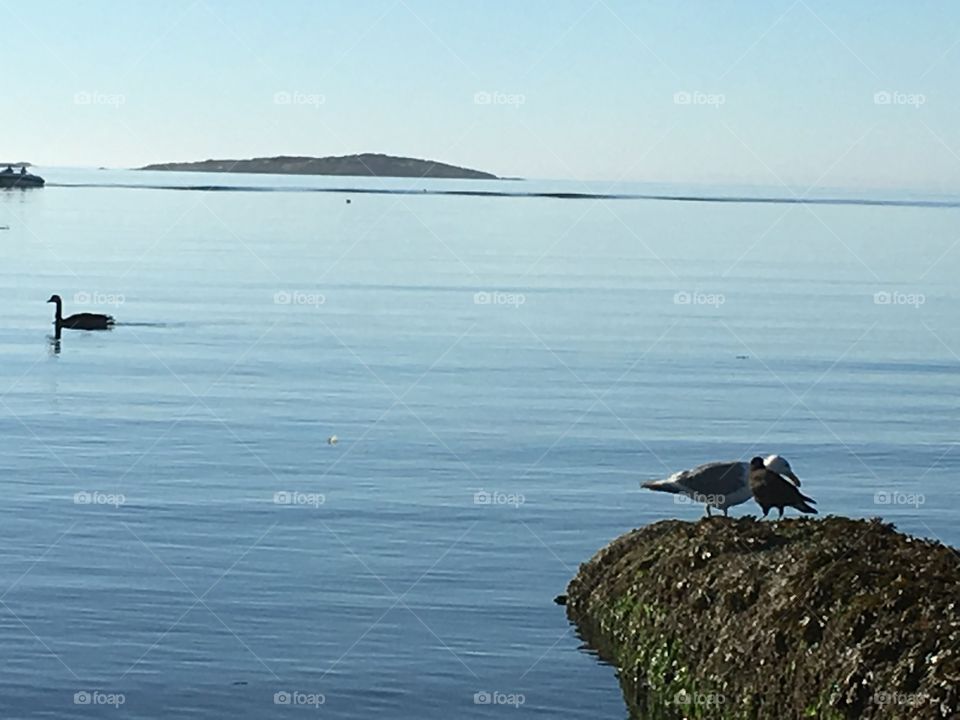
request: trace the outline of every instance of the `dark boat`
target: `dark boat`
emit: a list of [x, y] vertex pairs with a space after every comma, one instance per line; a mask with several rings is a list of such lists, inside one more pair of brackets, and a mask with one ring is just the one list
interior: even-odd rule
[[0, 188], [25, 188], [42, 187], [46, 184], [43, 178], [26, 172], [26, 166], [22, 167], [20, 171], [15, 171], [12, 166], [8, 166], [5, 170], [0, 171]]

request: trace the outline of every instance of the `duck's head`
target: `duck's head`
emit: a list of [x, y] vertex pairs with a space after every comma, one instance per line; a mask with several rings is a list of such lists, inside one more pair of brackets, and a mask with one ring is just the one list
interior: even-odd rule
[[50, 303], [54, 303], [61, 304], [62, 300], [60, 296], [55, 294], [54, 294], [45, 302]]
[[781, 456], [775, 454], [767, 457], [763, 462], [766, 468], [780, 475], [788, 478], [793, 481], [795, 485], [799, 487], [801, 483], [799, 479], [794, 473], [788, 461]]

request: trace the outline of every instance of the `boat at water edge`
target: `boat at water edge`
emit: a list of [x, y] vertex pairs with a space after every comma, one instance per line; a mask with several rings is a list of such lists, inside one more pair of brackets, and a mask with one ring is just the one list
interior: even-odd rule
[[0, 171], [0, 188], [26, 188], [43, 187], [46, 181], [41, 177], [27, 172], [25, 166], [19, 171], [14, 171], [12, 166], [7, 166], [6, 170]]

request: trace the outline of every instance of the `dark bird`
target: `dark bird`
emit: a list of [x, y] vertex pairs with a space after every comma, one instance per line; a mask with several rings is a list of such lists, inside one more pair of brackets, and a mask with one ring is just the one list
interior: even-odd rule
[[766, 517], [770, 509], [774, 507], [779, 510], [779, 519], [783, 519], [784, 507], [792, 507], [804, 513], [817, 514], [817, 510], [809, 504], [817, 501], [802, 494], [795, 485], [789, 482], [765, 465], [763, 458], [755, 457], [750, 461], [749, 480], [749, 486], [754, 498], [763, 511], [763, 517]]
[[55, 303], [55, 327], [59, 338], [59, 333], [62, 328], [88, 330], [104, 330], [111, 329], [115, 323], [114, 318], [108, 315], [92, 313], [78, 313], [65, 318], [62, 315], [62, 298], [55, 294], [48, 299], [47, 303]]

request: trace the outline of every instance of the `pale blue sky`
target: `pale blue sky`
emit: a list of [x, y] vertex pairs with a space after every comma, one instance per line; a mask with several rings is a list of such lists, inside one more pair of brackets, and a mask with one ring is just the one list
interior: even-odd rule
[[[810, 185], [960, 191], [960, 4], [953, 2], [766, 0], [675, 2], [630, 0], [500, 0], [437, 2], [414, 0], [228, 0], [100, 1], [0, 0], [5, 42], [0, 159], [26, 159], [40, 164], [130, 166], [159, 161], [286, 154], [324, 155], [371, 151], [436, 159], [508, 175], [542, 178]], [[890, 92], [888, 105], [875, 102], [877, 92]]]

